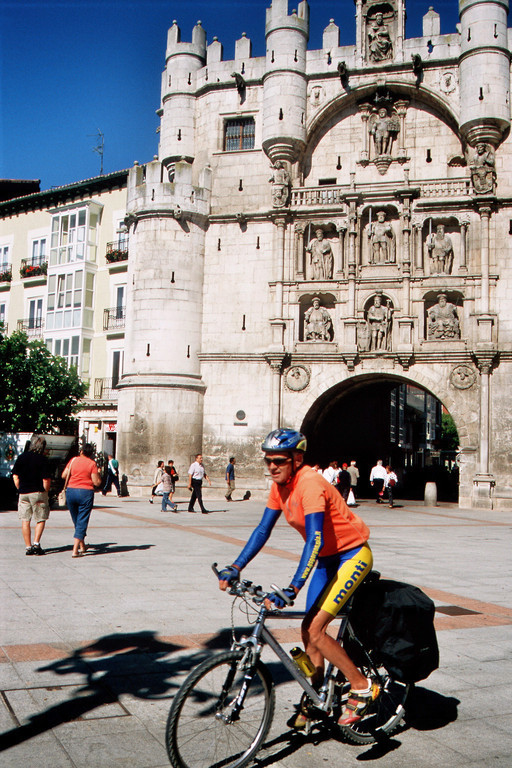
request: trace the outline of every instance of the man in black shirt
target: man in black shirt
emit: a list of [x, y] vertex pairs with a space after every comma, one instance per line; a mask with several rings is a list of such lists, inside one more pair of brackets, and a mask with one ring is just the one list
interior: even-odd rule
[[[39, 544], [47, 520], [49, 516], [49, 506], [48, 491], [50, 490], [51, 478], [49, 463], [45, 455], [46, 441], [43, 437], [35, 435], [31, 439], [29, 449], [16, 458], [12, 473], [14, 483], [19, 492], [18, 515], [22, 522], [22, 532], [26, 547], [26, 555], [45, 555], [44, 551]], [[31, 519], [35, 524], [34, 544], [31, 543]]]

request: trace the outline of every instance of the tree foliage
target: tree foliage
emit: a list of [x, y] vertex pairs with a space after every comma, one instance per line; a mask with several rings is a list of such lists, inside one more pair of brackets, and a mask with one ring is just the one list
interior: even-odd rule
[[0, 431], [17, 432], [52, 432], [57, 428], [62, 432], [68, 431], [75, 422], [71, 416], [80, 409], [79, 401], [86, 394], [87, 386], [80, 379], [75, 368], [68, 368], [66, 362], [63, 358], [52, 355], [41, 340], [29, 341], [25, 333], [17, 331], [8, 336], [3, 335], [0, 330]]
[[441, 449], [448, 451], [454, 451], [458, 450], [459, 444], [459, 439], [457, 430], [452, 416], [448, 413], [442, 413]]

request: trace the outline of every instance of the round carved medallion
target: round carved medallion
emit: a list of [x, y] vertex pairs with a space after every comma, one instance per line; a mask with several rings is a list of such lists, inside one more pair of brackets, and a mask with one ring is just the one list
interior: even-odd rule
[[307, 387], [310, 381], [310, 371], [307, 367], [300, 365], [290, 367], [285, 373], [284, 378], [286, 387], [292, 391], [302, 391]]
[[463, 390], [472, 387], [476, 380], [476, 371], [469, 365], [462, 364], [455, 367], [450, 374], [450, 381], [455, 388]]

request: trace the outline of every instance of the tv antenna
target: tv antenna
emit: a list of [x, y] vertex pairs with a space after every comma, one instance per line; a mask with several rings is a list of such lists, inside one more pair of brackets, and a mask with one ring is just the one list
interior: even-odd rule
[[103, 168], [104, 146], [104, 134], [98, 128], [97, 133], [89, 136], [95, 136], [97, 142], [96, 146], [91, 149], [95, 152], [100, 156], [100, 175], [103, 175]]

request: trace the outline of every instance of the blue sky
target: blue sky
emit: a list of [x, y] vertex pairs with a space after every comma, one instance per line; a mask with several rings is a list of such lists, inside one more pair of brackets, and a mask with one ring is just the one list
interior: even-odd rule
[[[264, 55], [265, 10], [271, 0], [221, 0], [176, 2], [169, 0], [0, 0], [0, 178], [41, 179], [42, 190], [99, 175], [101, 158], [94, 150], [98, 129], [104, 133], [104, 173], [130, 167], [134, 161], [147, 162], [158, 152], [158, 119], [155, 113], [159, 106], [160, 79], [164, 64], [167, 31], [175, 18], [182, 30], [182, 40], [190, 41], [192, 28], [199, 18], [207, 32], [209, 44], [215, 35], [224, 44], [224, 59], [233, 58], [235, 41], [244, 32], [252, 39], [254, 56]], [[342, 30], [342, 44], [353, 44], [355, 37], [354, 0], [310, 0], [311, 28], [309, 49], [321, 48], [322, 31], [332, 17]], [[431, 5], [441, 16], [442, 33], [454, 32], [458, 17], [458, 0], [408, 0], [407, 37], [421, 36], [421, 19]], [[298, 4], [290, 0], [290, 10]]]

